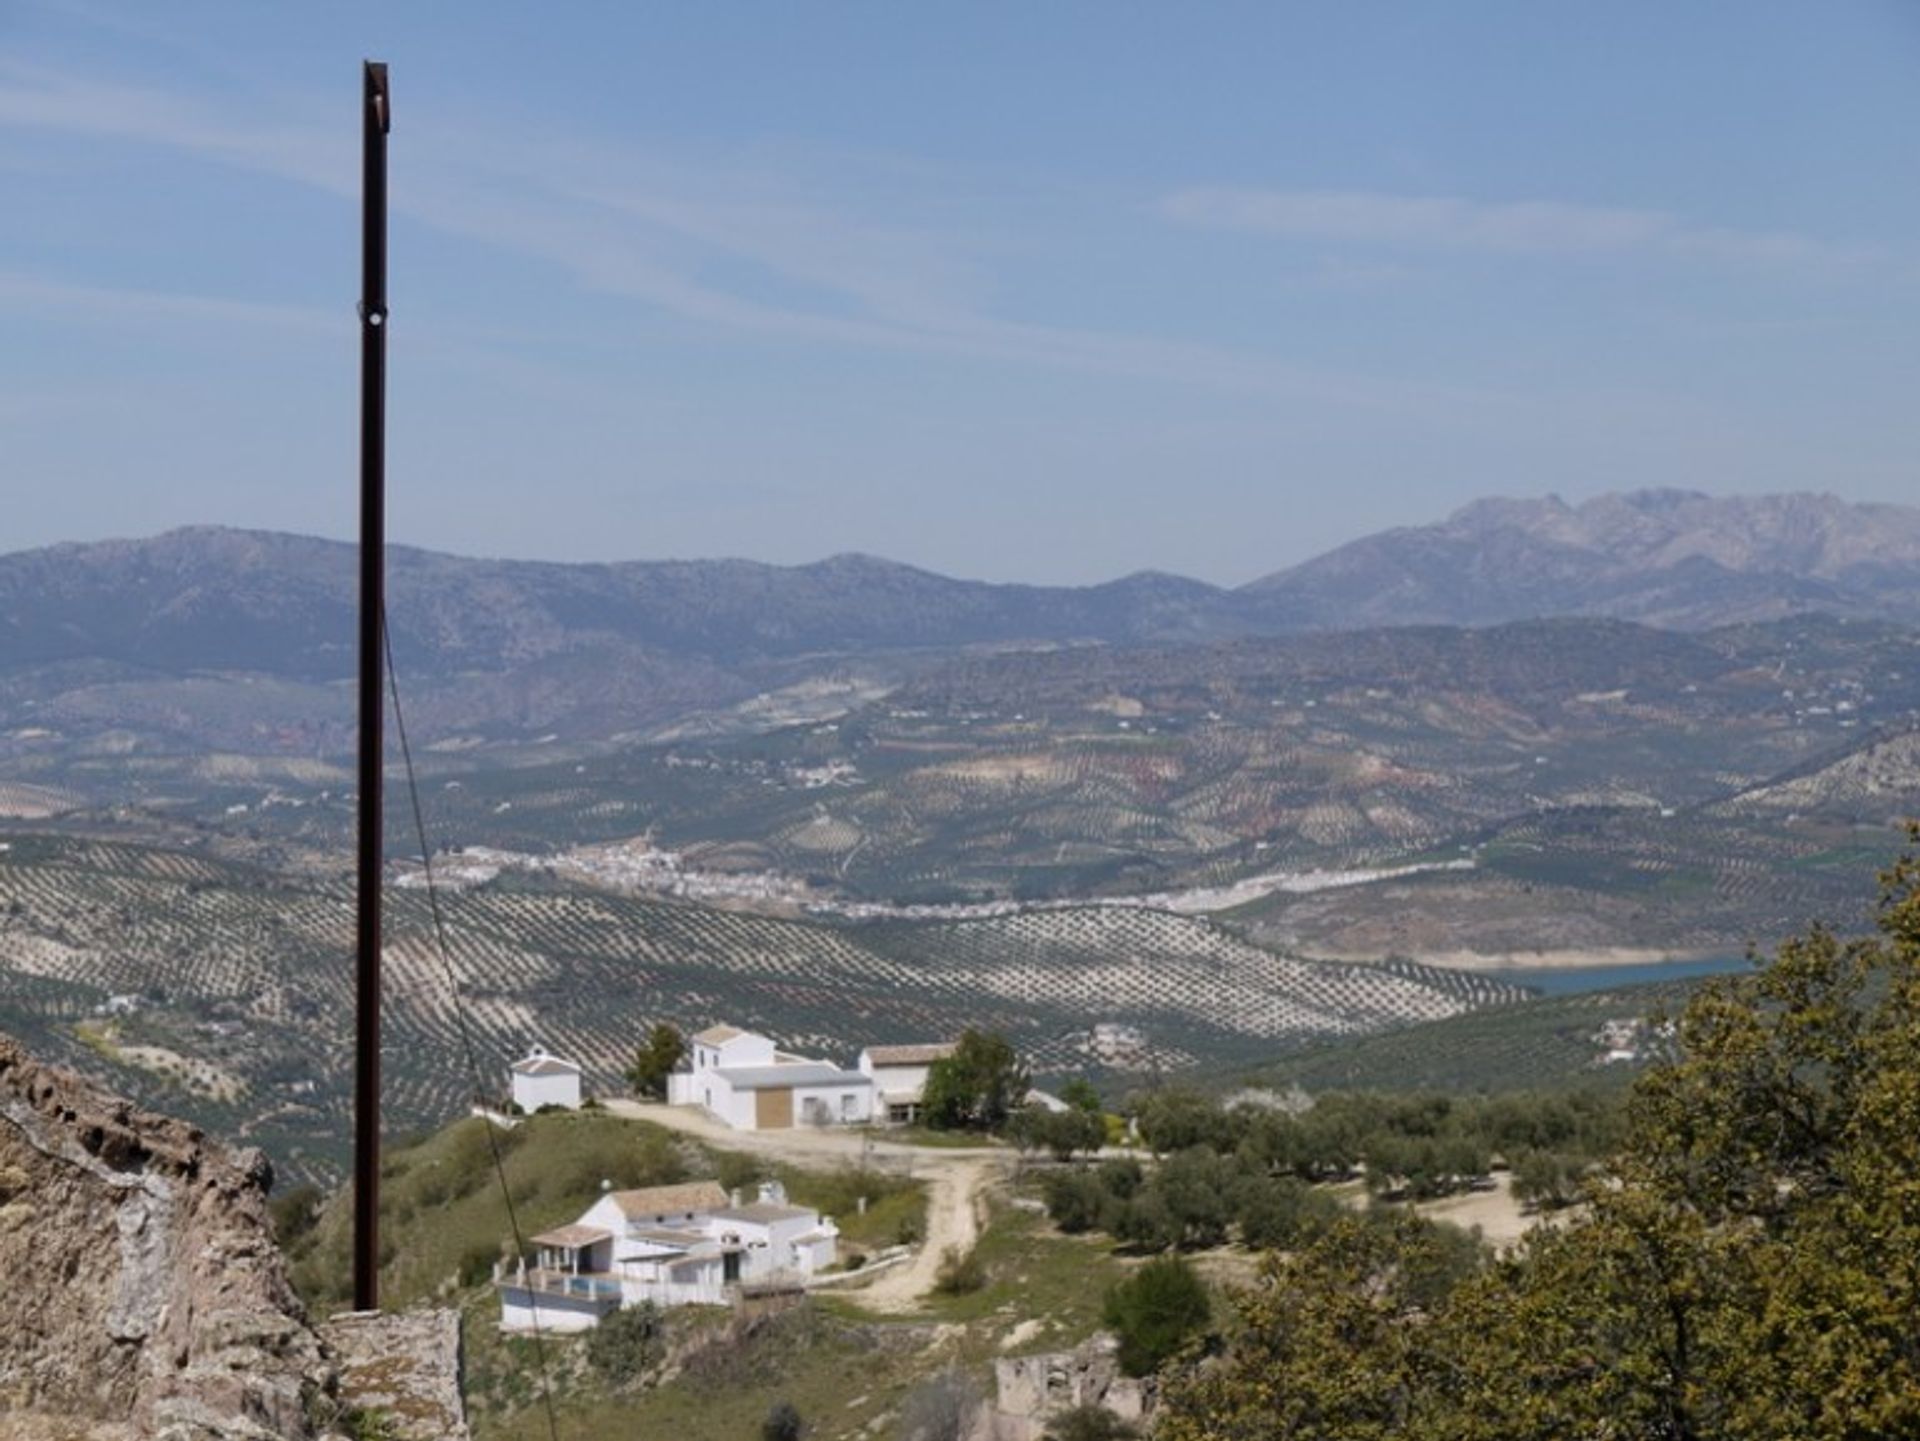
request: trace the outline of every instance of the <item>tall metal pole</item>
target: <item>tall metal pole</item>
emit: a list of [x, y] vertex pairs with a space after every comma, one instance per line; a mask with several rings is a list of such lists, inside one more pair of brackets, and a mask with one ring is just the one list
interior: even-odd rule
[[383, 741], [384, 477], [387, 198], [387, 134], [390, 122], [387, 66], [369, 61], [364, 66], [363, 186], [363, 279], [361, 307], [360, 565], [358, 715], [358, 844], [356, 904], [356, 1011], [353, 1296], [356, 1310], [378, 1309], [381, 1040], [381, 921]]

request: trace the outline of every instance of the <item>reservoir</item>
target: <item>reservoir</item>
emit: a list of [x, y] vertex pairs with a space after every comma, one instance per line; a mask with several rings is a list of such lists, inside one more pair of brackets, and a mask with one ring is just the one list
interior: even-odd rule
[[1511, 968], [1481, 972], [1493, 978], [1527, 986], [1545, 995], [1568, 995], [1661, 981], [1675, 981], [1749, 970], [1749, 963], [1742, 954], [1717, 957], [1620, 965], [1562, 968]]

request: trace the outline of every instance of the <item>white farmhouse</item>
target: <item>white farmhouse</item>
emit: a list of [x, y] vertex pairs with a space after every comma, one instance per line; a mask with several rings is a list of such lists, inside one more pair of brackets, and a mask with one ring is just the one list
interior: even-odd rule
[[695, 1034], [689, 1044], [688, 1069], [669, 1076], [668, 1099], [670, 1104], [699, 1106], [737, 1130], [785, 1129], [800, 1125], [861, 1125], [873, 1120], [875, 1087], [871, 1077], [860, 1071], [846, 1071], [830, 1063], [779, 1051], [769, 1038], [721, 1024]]
[[910, 1123], [919, 1119], [929, 1069], [934, 1062], [951, 1057], [957, 1049], [956, 1042], [868, 1047], [860, 1053], [857, 1063], [858, 1070], [872, 1079], [875, 1092], [875, 1114], [894, 1124]]
[[496, 1273], [504, 1331], [574, 1332], [590, 1328], [618, 1307], [645, 1301], [659, 1305], [724, 1304], [744, 1288], [797, 1288], [836, 1263], [838, 1231], [831, 1220], [806, 1207], [790, 1205], [779, 1182], [764, 1182], [755, 1201], [729, 1195], [715, 1181], [606, 1193], [573, 1223], [531, 1238], [535, 1263]]
[[511, 1099], [527, 1114], [535, 1113], [545, 1105], [577, 1110], [581, 1104], [581, 1069], [577, 1064], [546, 1052], [536, 1044], [526, 1057], [512, 1063], [510, 1069]]

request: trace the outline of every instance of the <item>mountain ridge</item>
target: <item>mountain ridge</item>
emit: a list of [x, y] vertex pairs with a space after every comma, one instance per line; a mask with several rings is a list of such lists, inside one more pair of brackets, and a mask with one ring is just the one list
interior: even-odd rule
[[[478, 559], [408, 546], [389, 547], [389, 582], [396, 648], [412, 667], [444, 672], [499, 669], [585, 649], [730, 662], [819, 654], [1045, 644], [1158, 644], [1410, 624], [1486, 625], [1558, 615], [1607, 616], [1689, 631], [1814, 611], [1892, 619], [1920, 617], [1920, 508], [1852, 503], [1812, 494], [1714, 498], [1699, 492], [1659, 490], [1604, 495], [1572, 507], [1558, 497], [1478, 499], [1437, 524], [1381, 531], [1234, 589], [1149, 568], [1085, 587], [967, 580], [853, 551], [790, 567], [743, 559], [578, 562]], [[352, 544], [275, 532], [193, 526], [147, 538], [64, 544], [0, 556], [0, 667], [94, 658], [178, 668], [255, 669], [319, 680], [349, 675], [356, 571]]]

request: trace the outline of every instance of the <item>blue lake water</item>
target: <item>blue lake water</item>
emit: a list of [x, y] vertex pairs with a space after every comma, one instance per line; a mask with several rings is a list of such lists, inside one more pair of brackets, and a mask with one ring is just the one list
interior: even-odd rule
[[1545, 995], [1567, 995], [1651, 982], [1681, 980], [1748, 970], [1748, 963], [1744, 956], [1731, 956], [1622, 965], [1556, 969], [1505, 969], [1482, 972], [1489, 977], [1531, 987]]

